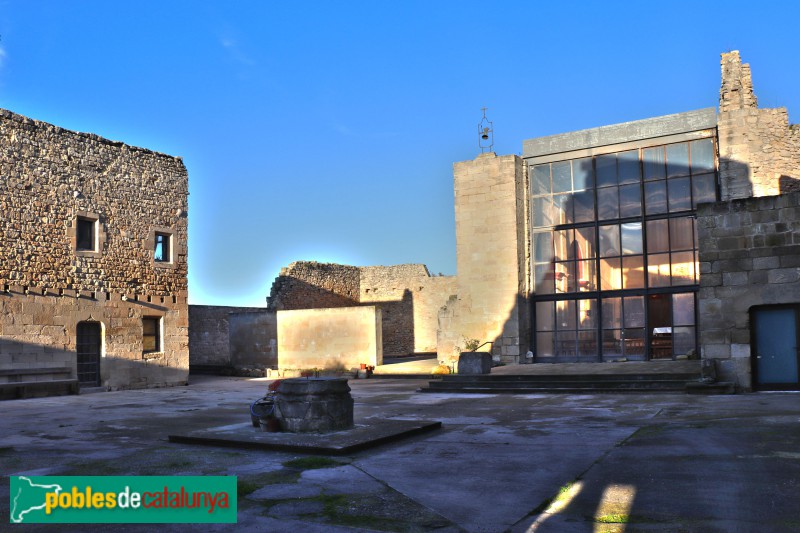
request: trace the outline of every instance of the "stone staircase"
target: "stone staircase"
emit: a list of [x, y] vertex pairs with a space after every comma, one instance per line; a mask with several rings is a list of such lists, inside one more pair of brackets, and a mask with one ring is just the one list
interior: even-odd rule
[[427, 387], [419, 388], [420, 392], [434, 393], [506, 393], [515, 394], [548, 393], [590, 394], [603, 393], [688, 393], [710, 394], [733, 393], [734, 388], [732, 383], [701, 383], [700, 361], [670, 362], [649, 363], [612, 363], [512, 365], [493, 369], [491, 374], [479, 375], [445, 375], [441, 380], [431, 381]]

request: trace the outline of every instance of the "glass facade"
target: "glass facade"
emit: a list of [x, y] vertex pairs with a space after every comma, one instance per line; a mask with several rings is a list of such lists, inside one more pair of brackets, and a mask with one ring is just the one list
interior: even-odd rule
[[530, 166], [532, 249], [532, 279], [534, 287], [534, 312], [535, 352], [537, 360], [590, 361], [602, 360], [671, 358], [696, 352], [695, 308], [698, 280], [697, 243], [694, 213], [697, 203], [717, 201], [716, 149], [713, 138], [702, 139]]

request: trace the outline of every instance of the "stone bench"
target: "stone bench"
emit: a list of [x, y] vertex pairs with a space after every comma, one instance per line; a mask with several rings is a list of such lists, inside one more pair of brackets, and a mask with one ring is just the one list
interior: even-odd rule
[[0, 399], [18, 399], [40, 397], [53, 396], [79, 393], [79, 383], [77, 379], [63, 379], [59, 380], [29, 381], [20, 381], [4, 383], [0, 383]]
[[[70, 367], [43, 367], [35, 368], [1, 369], [0, 376], [9, 380], [0, 384], [0, 399], [16, 399], [51, 396], [71, 394], [78, 394], [80, 389], [78, 380], [70, 377], [73, 371]], [[51, 379], [35, 380], [34, 376], [44, 376], [49, 375], [59, 379]]]

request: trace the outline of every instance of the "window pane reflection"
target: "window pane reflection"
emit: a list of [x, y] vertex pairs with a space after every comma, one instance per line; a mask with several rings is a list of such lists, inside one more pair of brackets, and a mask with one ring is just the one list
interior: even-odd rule
[[622, 298], [604, 298], [602, 301], [602, 324], [604, 328], [610, 328], [619, 327], [622, 322]]
[[596, 290], [596, 261], [592, 259], [590, 260], [576, 261], [577, 290], [583, 292], [593, 291]]
[[639, 153], [637, 149], [629, 151], [618, 153], [618, 180], [620, 184], [633, 183], [638, 183], [641, 178], [641, 173], [639, 159]]
[[622, 274], [620, 258], [612, 258], [610, 259], [602, 259], [600, 262], [600, 278], [601, 290], [616, 290], [622, 288]]
[[692, 168], [693, 174], [714, 171], [714, 144], [712, 139], [702, 139], [704, 140], [691, 141], [691, 146]]
[[667, 212], [666, 183], [665, 181], [656, 181], [656, 182], [645, 183], [644, 194], [645, 192], [645, 211], [647, 215], [659, 214]]
[[689, 175], [689, 157], [688, 144], [684, 143], [675, 144], [667, 145], [666, 149], [667, 165], [667, 177], [669, 177]]
[[694, 230], [693, 219], [689, 217], [669, 219], [671, 250], [691, 250], [694, 246]]
[[617, 185], [616, 157], [615, 154], [609, 154], [595, 157], [596, 173], [596, 181], [597, 187], [602, 187], [612, 185]]
[[534, 282], [536, 294], [540, 295], [545, 294], [554, 294], [554, 278], [553, 265], [549, 263], [542, 265], [535, 265], [534, 270]]
[[644, 288], [644, 269], [643, 256], [622, 257], [622, 268], [623, 288], [629, 289], [636, 288]]
[[533, 234], [534, 248], [534, 261], [537, 263], [549, 262], [553, 257], [553, 248], [552, 233], [548, 232], [539, 232]]
[[670, 270], [669, 253], [665, 254], [654, 254], [648, 255], [648, 283], [650, 287], [665, 287], [670, 285]]
[[555, 329], [555, 319], [554, 312], [555, 306], [554, 302], [536, 302], [536, 327], [537, 331], [551, 331]]
[[622, 254], [625, 255], [641, 254], [643, 252], [642, 231], [642, 225], [640, 221], [635, 223], [626, 223], [621, 225], [621, 246]]
[[551, 193], [550, 180], [550, 166], [548, 163], [543, 165], [536, 165], [533, 167], [532, 186], [532, 195], [547, 194]]
[[574, 190], [579, 191], [592, 189], [594, 187], [594, 183], [592, 165], [592, 157], [572, 160], [573, 184]]
[[691, 208], [691, 197], [690, 178], [686, 177], [676, 178], [668, 180], [669, 211], [672, 212], [682, 210], [687, 210]]
[[603, 257], [616, 256], [620, 254], [619, 226], [615, 225], [607, 225], [599, 227], [599, 246], [600, 256]]
[[537, 333], [536, 338], [536, 343], [537, 357], [553, 357], [555, 354], [554, 344], [555, 340], [555, 334], [550, 332], [545, 333]]
[[684, 285], [693, 284], [694, 282], [695, 265], [693, 252], [680, 252], [672, 254], [672, 285]]
[[663, 145], [658, 147], [648, 148], [643, 150], [644, 174], [644, 180], [656, 180], [665, 178], [665, 172], [664, 149]]
[[573, 193], [572, 199], [574, 206], [574, 219], [576, 223], [587, 222], [593, 221], [595, 219], [594, 206], [594, 191], [591, 190]]
[[556, 330], [574, 330], [576, 326], [575, 319], [576, 321], [575, 312], [575, 301], [571, 300], [564, 300], [556, 302]]
[[638, 356], [640, 357], [644, 355], [645, 351], [645, 332], [644, 328], [626, 329], [623, 332], [623, 339], [624, 337], [623, 348], [625, 357]]
[[620, 202], [619, 207], [619, 214], [620, 218], [623, 218], [641, 215], [641, 199], [640, 186], [638, 183], [631, 185], [624, 185], [619, 187], [619, 198]]
[[597, 190], [598, 214], [598, 219], [601, 220], [619, 218], [618, 189], [617, 187], [605, 187]]
[[695, 293], [681, 293], [672, 295], [673, 323], [675, 325], [694, 325], [695, 321]]
[[647, 239], [647, 249], [648, 253], [665, 252], [669, 251], [668, 219], [649, 221], [646, 223]]
[[553, 195], [553, 210], [554, 214], [553, 219], [555, 225], [564, 224], [568, 224], [573, 222], [572, 209], [572, 203], [570, 194]]
[[627, 297], [623, 299], [624, 305], [624, 327], [627, 328], [644, 327], [645, 323], [644, 297], [640, 296], [634, 297]]
[[696, 353], [695, 332], [695, 327], [674, 327], [672, 330], [672, 337], [673, 341], [674, 355], [692, 355]]
[[572, 190], [572, 186], [571, 165], [570, 161], [563, 161], [552, 164], [553, 193], [568, 192]]
[[551, 226], [553, 218], [552, 215], [552, 202], [550, 196], [538, 197], [533, 198], [532, 206], [533, 216], [533, 223], [534, 227]]

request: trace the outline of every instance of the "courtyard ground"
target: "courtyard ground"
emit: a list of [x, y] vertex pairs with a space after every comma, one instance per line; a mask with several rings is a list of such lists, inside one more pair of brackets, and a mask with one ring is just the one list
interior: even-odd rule
[[[267, 379], [193, 376], [189, 387], [103, 393], [3, 402], [0, 434], [0, 524], [9, 524], [9, 475], [236, 475], [239, 489], [238, 525], [158, 525], [158, 531], [313, 531], [530, 531], [787, 532], [800, 530], [800, 393], [762, 393], [727, 396], [694, 396], [680, 394], [510, 395], [417, 394], [416, 389], [425, 382], [416, 380], [376, 379], [351, 381], [357, 424], [375, 420], [441, 420], [442, 429], [346, 456], [333, 457], [169, 443], [166, 435], [248, 421], [248, 404], [266, 391]], [[153, 526], [120, 525], [93, 526], [0, 525], [0, 531], [153, 531]]]

